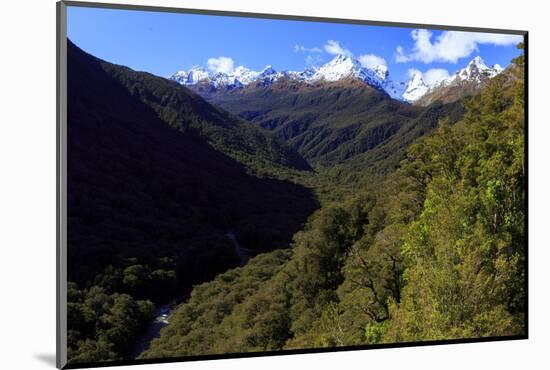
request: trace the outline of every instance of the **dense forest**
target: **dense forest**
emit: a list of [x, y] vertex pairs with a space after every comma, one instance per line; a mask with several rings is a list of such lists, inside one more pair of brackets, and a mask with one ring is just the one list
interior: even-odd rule
[[[387, 94], [360, 81], [349, 79], [304, 86], [300, 82], [285, 80], [284, 78], [262, 89], [248, 87], [240, 91], [235, 89], [223, 94], [219, 92], [205, 95], [207, 100], [243, 118], [252, 123], [268, 130], [291, 145], [295, 149], [310, 163], [326, 167], [331, 166], [376, 148], [398, 133], [402, 133], [408, 129], [421, 125], [434, 127], [438, 118], [447, 115], [454, 118], [461, 113], [460, 104], [450, 104], [441, 109], [441, 104], [434, 105], [428, 110], [388, 98]], [[399, 148], [390, 145], [390, 150]]]
[[[524, 283], [525, 222], [524, 205], [524, 111], [523, 60], [522, 56], [514, 61], [516, 68], [494, 79], [478, 95], [464, 99], [465, 115], [454, 125], [443, 119], [433, 133], [416, 141], [408, 150], [398, 169], [380, 182], [365, 187], [351, 200], [325, 205], [313, 215], [305, 229], [296, 234], [287, 259], [276, 258], [283, 251], [256, 257], [245, 267], [230, 271], [194, 289], [189, 301], [176, 310], [169, 325], [142, 356], [143, 358], [384, 343], [520, 335], [524, 333], [525, 298]], [[263, 276], [261, 289], [256, 286], [258, 270], [264, 268], [267, 259], [274, 259], [273, 271]]]
[[[82, 362], [119, 359], [128, 357], [129, 343], [151, 316], [150, 305], [182, 299], [193, 284], [210, 280], [217, 274], [241, 263], [227, 234], [232, 229], [250, 256], [286, 246], [318, 205], [312, 190], [289, 180], [296, 173], [310, 173], [309, 167], [300, 155], [276, 138], [223, 111], [211, 106], [195, 94], [171, 81], [104, 62], [85, 53], [69, 42], [68, 57], [68, 279], [72, 286], [68, 296], [69, 358]], [[109, 315], [122, 316], [124, 320], [112, 319]], [[129, 326], [127, 319], [136, 321]]]
[[[426, 107], [415, 107], [395, 101], [372, 88], [352, 85], [292, 89], [291, 93], [268, 89], [246, 95], [250, 104], [245, 108], [242, 96], [210, 96], [206, 99], [173, 82], [100, 61], [69, 44], [69, 256], [69, 361], [88, 362], [128, 359], [133, 342], [160, 303], [183, 300], [170, 315], [169, 324], [138, 358], [149, 359], [164, 357], [520, 335], [525, 333], [525, 184], [524, 57], [519, 55], [504, 72], [490, 80], [479, 90], [452, 103], [434, 102]], [[241, 267], [226, 233], [235, 229], [238, 240], [249, 250], [249, 261]], [[115, 107], [101, 104], [113, 99], [120, 103]]]

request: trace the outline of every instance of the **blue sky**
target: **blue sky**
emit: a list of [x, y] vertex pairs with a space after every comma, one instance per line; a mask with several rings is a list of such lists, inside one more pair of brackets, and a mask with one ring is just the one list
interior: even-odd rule
[[436, 75], [451, 73], [463, 67], [476, 55], [480, 55], [489, 66], [497, 63], [504, 67], [520, 52], [514, 46], [521, 38], [517, 36], [429, 30], [362, 25], [335, 24], [316, 22], [259, 19], [220, 16], [182, 14], [76, 7], [68, 7], [68, 37], [82, 49], [104, 60], [166, 77], [177, 71], [199, 65], [213, 69], [226, 70], [242, 65], [255, 70], [260, 70], [270, 63], [276, 70], [302, 70], [308, 65], [318, 65], [330, 61], [337, 52], [352, 55], [365, 63], [386, 63], [392, 79], [399, 81], [407, 80], [410, 69], [420, 70], [425, 73], [430, 70]]

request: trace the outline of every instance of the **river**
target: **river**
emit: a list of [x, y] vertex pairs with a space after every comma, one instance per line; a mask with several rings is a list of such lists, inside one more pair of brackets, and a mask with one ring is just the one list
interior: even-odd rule
[[160, 330], [164, 327], [168, 325], [169, 321], [170, 314], [174, 306], [175, 305], [162, 305], [157, 308], [154, 312], [154, 317], [147, 325], [144, 331], [136, 340], [131, 354], [131, 358], [135, 359], [143, 352], [148, 349], [152, 340], [160, 336]]
[[[141, 353], [149, 349], [151, 341], [160, 336], [160, 330], [169, 324], [171, 311], [176, 307], [176, 303], [162, 305], [155, 309], [154, 313], [154, 317], [147, 325], [144, 331], [136, 340], [131, 353], [131, 358], [135, 359], [138, 358]], [[239, 264], [241, 267], [245, 265], [252, 254], [250, 251], [242, 247], [237, 239], [235, 231], [233, 229], [229, 229], [226, 233], [227, 238], [231, 241], [234, 247], [234, 251], [238, 258]], [[186, 297], [181, 303], [185, 302], [190, 292], [184, 295]]]

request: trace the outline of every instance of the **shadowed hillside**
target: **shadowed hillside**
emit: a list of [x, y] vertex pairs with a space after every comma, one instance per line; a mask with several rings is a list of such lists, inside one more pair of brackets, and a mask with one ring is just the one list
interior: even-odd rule
[[[200, 131], [191, 127], [179, 133], [163, 121], [155, 111], [127, 91], [116, 79], [124, 78], [129, 85], [138, 74], [95, 59], [69, 44], [69, 195], [71, 250], [71, 259], [79, 256], [79, 234], [93, 225], [93, 245], [87, 245], [83, 254], [93, 254], [96, 248], [106, 249], [110, 260], [114, 254], [148, 254], [147, 250], [154, 249], [155, 256], [164, 249], [166, 254], [174, 254], [176, 250], [196, 250], [201, 245], [218, 244], [217, 248], [230, 244], [225, 236], [227, 227], [236, 228], [241, 234], [241, 242], [253, 249], [265, 250], [286, 242], [316, 205], [309, 191], [297, 185], [276, 179], [262, 179], [248, 175], [245, 166], [210, 146]], [[174, 120], [199, 122], [231, 128], [240, 124], [235, 121], [223, 122], [223, 112], [215, 111], [214, 120], [206, 102], [174, 83], [166, 81], [182, 98], [192, 99], [198, 106], [192, 108], [194, 114], [175, 115]], [[119, 240], [122, 244], [112, 251], [102, 238]], [[199, 243], [185, 248], [183, 240], [195, 240]], [[142, 89], [142, 95], [154, 95], [148, 89]], [[231, 259], [218, 257], [227, 264], [231, 265]], [[258, 131], [253, 134], [261, 138], [263, 134]], [[149, 74], [142, 78], [154, 79]], [[172, 105], [180, 107], [173, 99]]]
[[[84, 315], [86, 296], [102, 291], [100, 295], [127, 294], [132, 298], [161, 301], [182, 295], [184, 290], [240, 263], [233, 244], [226, 235], [229, 229], [234, 230], [239, 241], [252, 254], [286, 246], [318, 205], [310, 190], [288, 181], [276, 179], [276, 170], [286, 163], [304, 163], [297, 154], [283, 145], [269, 146], [278, 141], [254, 127], [244, 127], [241, 121], [205, 102], [201, 98], [172, 82], [104, 62], [85, 53], [69, 42], [68, 53], [68, 278], [84, 290], [70, 295], [70, 315]], [[93, 360], [93, 352], [100, 357], [100, 343], [114, 343], [106, 359], [123, 358], [128, 344], [120, 339], [131, 340], [132, 332], [112, 337], [114, 328], [100, 326], [100, 317], [69, 321], [71, 354], [80, 361]], [[271, 175], [263, 178], [252, 175], [251, 167]], [[238, 146], [241, 141], [260, 149], [251, 154], [249, 148]], [[237, 161], [239, 157], [245, 162], [252, 158], [257, 160], [248, 167]]]

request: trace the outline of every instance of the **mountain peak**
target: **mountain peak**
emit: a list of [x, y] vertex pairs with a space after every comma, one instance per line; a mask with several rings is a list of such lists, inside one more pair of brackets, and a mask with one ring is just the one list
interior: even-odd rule
[[411, 73], [411, 77], [408, 84], [410, 85], [414, 85], [425, 84], [423, 80], [423, 75], [420, 71], [416, 70]]
[[485, 63], [483, 59], [479, 55], [475, 57], [467, 64], [470, 65], [474, 65], [485, 66]]
[[[314, 80], [336, 81], [345, 78], [357, 78], [365, 81], [367, 74], [366, 69], [356, 60], [348, 56], [342, 55], [338, 55], [329, 62], [318, 68], [312, 78]], [[374, 72], [369, 73], [374, 76]]]
[[480, 56], [477, 56], [471, 60], [466, 67], [456, 72], [447, 82], [448, 83], [459, 81], [474, 81], [480, 83], [483, 78], [487, 77], [491, 78], [495, 76], [501, 72], [502, 68], [497, 64], [492, 67], [488, 67]]
[[405, 92], [403, 94], [403, 98], [409, 101], [415, 101], [419, 99], [424, 95], [425, 95], [430, 88], [424, 81], [422, 72], [416, 70], [412, 71], [409, 82], [407, 83]]
[[429, 92], [441, 87], [467, 83], [480, 84], [484, 79], [494, 77], [504, 69], [497, 64], [489, 68], [478, 54], [464, 68], [457, 71], [449, 77], [435, 81], [427, 82], [422, 72], [414, 70], [407, 82], [396, 82], [391, 79], [386, 64], [372, 65], [364, 65], [358, 60], [348, 55], [339, 54], [334, 56], [332, 60], [318, 67], [308, 67], [301, 71], [276, 71], [270, 64], [263, 68], [260, 72], [252, 70], [241, 65], [237, 67], [230, 73], [220, 73], [212, 74], [202, 67], [196, 66], [187, 71], [179, 71], [173, 74], [170, 78], [183, 85], [194, 85], [200, 82], [206, 82], [215, 87], [226, 87], [230, 88], [243, 87], [257, 81], [261, 83], [254, 86], [268, 86], [283, 77], [293, 80], [308, 83], [315, 83], [319, 81], [336, 81], [348, 78], [359, 80], [374, 88], [386, 92], [391, 98], [412, 102], [416, 101]]
[[335, 56], [330, 63], [339, 63], [349, 61], [353, 60], [352, 59], [351, 57], [346, 55], [340, 54], [339, 54]]
[[262, 77], [264, 77], [274, 75], [277, 73], [275, 69], [271, 66], [273, 65], [268, 65], [260, 72], [259, 76]]
[[[408, 100], [423, 105], [427, 105], [436, 100], [444, 100], [447, 102], [458, 99], [462, 94], [466, 94], [476, 90], [488, 79], [492, 78], [501, 73], [503, 69], [500, 65], [496, 64], [489, 68], [480, 56], [476, 56], [463, 68], [446, 78], [442, 80], [435, 81], [421, 88], [416, 87], [416, 91], [411, 89], [412, 94], [409, 94], [409, 88], [403, 96]], [[410, 85], [414, 85], [415, 79], [417, 83], [419, 76], [413, 75], [411, 79]], [[448, 96], [449, 89], [454, 89], [453, 93]], [[420, 77], [422, 76], [419, 71]]]

